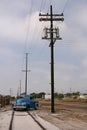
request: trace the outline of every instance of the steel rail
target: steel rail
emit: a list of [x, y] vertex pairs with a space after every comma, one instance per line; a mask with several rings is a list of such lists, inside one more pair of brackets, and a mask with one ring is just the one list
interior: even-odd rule
[[36, 119], [28, 110], [28, 113], [32, 118], [41, 128], [41, 129], [46, 130], [46, 128], [37, 120]]
[[11, 122], [10, 120], [9, 130], [12, 130], [12, 127], [14, 115], [14, 110], [12, 113]]
[[[28, 115], [32, 117], [32, 119], [38, 124], [36, 125], [40, 125], [39, 126], [42, 130], [46, 130], [46, 128], [37, 120], [36, 119], [29, 111], [27, 111]], [[12, 130], [12, 126], [14, 118], [14, 115], [15, 111], [13, 111], [12, 114], [10, 123], [9, 128], [9, 130]]]

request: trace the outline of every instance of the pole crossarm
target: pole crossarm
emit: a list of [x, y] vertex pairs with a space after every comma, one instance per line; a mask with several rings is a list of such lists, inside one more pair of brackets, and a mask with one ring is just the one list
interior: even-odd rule
[[[60, 16], [64, 16], [63, 13], [59, 14], [51, 14], [53, 15], [46, 13], [48, 14], [41, 14], [40, 12], [39, 16], [42, 16], [46, 18], [41, 18], [43, 17], [39, 18], [39, 21], [52, 21], [50, 20], [55, 21], [64, 21], [64, 18]], [[58, 17], [60, 18], [55, 18]], [[52, 15], [52, 19], [51, 17]]]
[[[54, 14], [51, 16], [56, 16], [54, 17], [59, 16], [64, 16], [64, 14], [62, 13], [60, 14]], [[47, 13], [48, 14], [41, 14], [40, 12], [39, 16], [50, 16], [52, 15]]]
[[[26, 70], [22, 70], [22, 72], [26, 72]], [[27, 72], [30, 72], [32, 70], [27, 70]]]
[[[56, 38], [53, 38], [53, 41], [60, 40], [62, 40], [62, 38], [58, 38], [60, 37]], [[50, 40], [50, 38], [42, 37], [42, 39]]]
[[[64, 21], [64, 18], [53, 18], [52, 21]], [[51, 18], [41, 18], [38, 20], [43, 21], [51, 21]]]

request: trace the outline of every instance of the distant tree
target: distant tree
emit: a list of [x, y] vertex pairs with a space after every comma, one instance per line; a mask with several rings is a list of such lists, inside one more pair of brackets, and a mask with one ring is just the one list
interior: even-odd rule
[[57, 98], [58, 98], [58, 93], [56, 93], [58, 92], [54, 93], [54, 97]]
[[44, 92], [40, 92], [39, 94], [38, 92], [38, 98], [42, 98], [43, 94], [44, 95], [46, 94]]
[[64, 94], [60, 93], [58, 95], [59, 100], [60, 99], [64, 98]]
[[15, 100], [15, 96], [14, 96], [10, 98], [13, 100]]
[[73, 92], [72, 95], [79, 96], [80, 94], [80, 92], [76, 91], [78, 92]]
[[35, 98], [42, 98], [43, 95], [45, 95], [45, 92], [42, 92], [38, 93], [31, 93], [31, 95]]
[[72, 95], [72, 93], [66, 93], [66, 97], [71, 97]]
[[31, 94], [35, 99], [37, 95], [36, 93], [31, 93]]
[[82, 94], [85, 95], [87, 95], [87, 93]]

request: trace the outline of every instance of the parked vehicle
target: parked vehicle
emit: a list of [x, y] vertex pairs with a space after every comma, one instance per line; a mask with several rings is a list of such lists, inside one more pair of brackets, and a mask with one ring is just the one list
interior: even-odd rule
[[31, 95], [29, 96], [30, 95], [22, 97], [17, 100], [15, 101], [17, 102], [12, 103], [12, 108], [15, 110], [20, 110], [24, 109], [27, 110], [31, 108], [35, 109], [36, 111], [38, 107], [38, 102], [34, 101]]

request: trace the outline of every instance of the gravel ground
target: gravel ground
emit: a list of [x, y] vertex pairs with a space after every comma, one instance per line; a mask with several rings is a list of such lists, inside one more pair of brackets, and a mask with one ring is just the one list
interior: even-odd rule
[[[9, 126], [11, 118], [12, 111], [6, 111], [6, 109], [2, 109], [2, 111], [0, 111], [0, 130], [9, 130]], [[5, 111], [4, 112], [4, 110], [5, 110]]]
[[50, 109], [50, 105], [46, 100], [46, 103], [42, 104], [44, 103], [40, 104], [41, 105], [40, 110], [34, 111], [32, 112], [35, 114], [36, 114], [43, 119], [49, 122], [57, 127], [62, 130], [87, 130], [87, 103], [82, 103], [76, 102], [74, 103], [70, 102], [72, 103], [68, 102], [70, 103], [65, 102], [56, 104], [55, 107], [55, 113], [52, 114], [49, 109]]
[[75, 112], [77, 113], [72, 113], [71, 111], [67, 111], [63, 110], [65, 111], [60, 111], [57, 113], [52, 114], [48, 111], [41, 111], [42, 110], [35, 112], [34, 110], [34, 114], [36, 114], [43, 119], [51, 123], [52, 124], [53, 124], [57, 127], [62, 130], [87, 130], [87, 115], [79, 113]]

